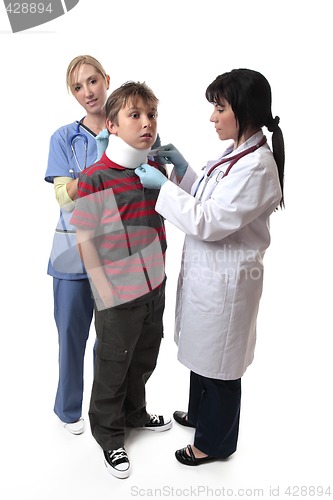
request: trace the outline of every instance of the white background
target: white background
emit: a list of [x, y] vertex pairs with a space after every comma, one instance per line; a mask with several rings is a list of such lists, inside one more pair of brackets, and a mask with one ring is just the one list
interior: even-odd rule
[[[332, 137], [332, 33], [329, 1], [209, 0], [205, 2], [187, 1], [81, 0], [71, 12], [47, 24], [21, 33], [12, 34], [2, 2], [0, 6], [1, 183], [1, 283], [2, 293], [1, 378], [1, 498], [34, 500], [148, 497], [152, 495], [182, 497], [242, 496], [257, 496], [289, 498], [285, 493], [289, 485], [309, 488], [290, 492], [311, 499], [311, 486], [333, 487], [332, 474], [332, 257], [331, 245]], [[211, 107], [205, 100], [205, 89], [218, 74], [243, 66], [263, 72], [272, 85], [274, 115], [279, 115], [286, 145], [285, 210], [274, 213], [271, 220], [272, 244], [266, 255], [265, 285], [258, 321], [258, 341], [255, 360], [244, 377], [241, 425], [238, 451], [230, 460], [193, 468], [181, 466], [174, 458], [174, 450], [192, 442], [192, 430], [175, 425], [168, 433], [131, 432], [126, 444], [133, 468], [131, 477], [123, 482], [107, 474], [100, 451], [87, 428], [83, 436], [72, 436], [63, 429], [52, 412], [57, 379], [57, 334], [53, 319], [52, 279], [45, 272], [58, 211], [51, 186], [44, 181], [50, 135], [60, 126], [81, 117], [83, 111], [66, 89], [65, 72], [70, 59], [85, 52], [98, 58], [111, 76], [111, 90], [128, 80], [145, 80], [159, 98], [159, 130], [163, 143], [173, 142], [196, 169], [219, 155], [223, 147], [209, 121]], [[178, 363], [173, 338], [173, 308], [183, 235], [168, 224], [168, 281], [164, 339], [157, 368], [147, 386], [148, 410], [170, 414], [177, 409], [186, 410], [188, 391], [188, 370]], [[92, 333], [87, 350], [84, 407], [86, 422], [92, 371]]]

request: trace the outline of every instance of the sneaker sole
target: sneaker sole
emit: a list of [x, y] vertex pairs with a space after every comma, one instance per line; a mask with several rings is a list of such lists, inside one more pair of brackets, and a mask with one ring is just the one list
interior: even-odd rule
[[79, 435], [85, 432], [85, 423], [83, 419], [78, 420], [80, 421], [73, 423], [75, 424], [70, 424], [64, 423], [64, 428], [69, 432], [74, 435]]
[[80, 435], [84, 433], [84, 429], [83, 429], [79, 431], [72, 431], [66, 428], [66, 430], [72, 434], [73, 435]]
[[123, 471], [115, 469], [104, 459], [104, 463], [109, 473], [118, 478], [123, 479], [128, 478], [130, 474], [130, 472], [131, 466], [129, 465], [128, 469]]
[[171, 421], [161, 426], [147, 426], [139, 427], [136, 429], [141, 430], [146, 430], [158, 432], [162, 432], [168, 430], [172, 427], [172, 421]]

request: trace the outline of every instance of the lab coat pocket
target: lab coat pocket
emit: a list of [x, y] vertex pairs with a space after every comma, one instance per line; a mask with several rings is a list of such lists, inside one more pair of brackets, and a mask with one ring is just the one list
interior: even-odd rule
[[223, 274], [211, 273], [208, 269], [206, 273], [201, 272], [199, 277], [191, 277], [189, 289], [188, 299], [196, 309], [206, 314], [219, 315], [223, 313], [225, 306], [228, 289], [229, 280], [227, 275]]

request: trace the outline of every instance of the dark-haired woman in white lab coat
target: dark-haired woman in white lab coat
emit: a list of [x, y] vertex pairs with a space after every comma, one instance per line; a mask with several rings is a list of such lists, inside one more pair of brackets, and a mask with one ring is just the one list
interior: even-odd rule
[[[263, 257], [270, 242], [269, 217], [279, 206], [283, 207], [284, 145], [278, 117], [273, 118], [271, 110], [271, 88], [265, 77], [259, 72], [247, 69], [236, 69], [217, 77], [207, 88], [206, 97], [214, 106], [211, 120], [220, 139], [234, 141], [218, 161], [208, 163], [199, 178], [173, 145], [162, 146], [157, 153], [159, 158], [174, 165], [174, 170], [169, 180], [159, 172], [145, 164], [136, 170], [144, 187], [160, 190], [155, 209], [186, 234], [177, 293], [175, 331], [179, 361], [191, 370], [188, 412], [176, 411], [173, 416], [179, 424], [195, 428], [194, 444], [176, 451], [176, 459], [184, 465], [197, 465], [213, 460], [226, 458], [237, 450], [241, 396], [241, 378], [253, 360], [256, 340], [256, 323], [263, 282]], [[265, 125], [272, 134], [273, 152], [269, 146], [262, 129]]]

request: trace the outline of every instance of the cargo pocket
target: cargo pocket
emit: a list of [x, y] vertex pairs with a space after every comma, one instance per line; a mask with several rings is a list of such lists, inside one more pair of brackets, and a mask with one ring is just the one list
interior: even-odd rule
[[99, 340], [96, 353], [97, 357], [96, 377], [104, 379], [104, 382], [107, 381], [108, 385], [116, 391], [122, 384], [126, 376], [128, 368], [128, 351], [115, 347], [113, 347], [106, 343]]
[[118, 350], [106, 343], [102, 341], [99, 341], [97, 349], [97, 355], [102, 359], [108, 361], [117, 361], [122, 362], [126, 360], [127, 358], [128, 351], [126, 350]]

